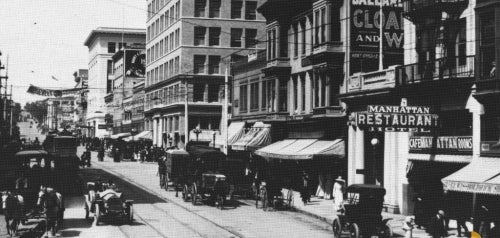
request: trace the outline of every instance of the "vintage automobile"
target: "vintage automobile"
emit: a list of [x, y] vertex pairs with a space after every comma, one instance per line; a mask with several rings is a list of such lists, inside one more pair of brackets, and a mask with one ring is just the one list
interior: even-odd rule
[[133, 200], [123, 200], [121, 193], [117, 192], [107, 184], [103, 184], [101, 185], [97, 182], [88, 182], [87, 187], [88, 193], [84, 195], [85, 197], [85, 219], [89, 219], [90, 212], [94, 214], [94, 221], [95, 225], [99, 225], [99, 222], [106, 218], [109, 218], [114, 220], [119, 219], [130, 224], [133, 222]]
[[[228, 199], [233, 200], [232, 192], [226, 180], [226, 176], [221, 174], [203, 173], [201, 181], [196, 181], [192, 183], [189, 190], [193, 205], [197, 205], [197, 201], [207, 202], [216, 205], [216, 207], [223, 209]], [[234, 201], [232, 201], [231, 204], [235, 205]]]
[[389, 238], [393, 236], [393, 231], [387, 222], [391, 219], [383, 219], [381, 214], [383, 205], [384, 197], [386, 192], [385, 188], [377, 185], [359, 184], [354, 184], [347, 187], [347, 199], [344, 204], [340, 215], [336, 216], [333, 221], [332, 226], [335, 237], [341, 237], [341, 233], [348, 230], [350, 238], [369, 237], [375, 235], [381, 238]]
[[189, 154], [184, 150], [171, 149], [166, 151], [166, 159], [165, 161], [166, 173], [164, 177], [159, 177], [165, 181], [160, 181], [160, 184], [164, 184], [164, 189], [167, 190], [172, 186], [176, 192], [176, 197], [178, 196], [178, 192], [183, 186], [185, 182], [185, 177], [188, 173], [187, 171], [187, 167], [191, 159]]

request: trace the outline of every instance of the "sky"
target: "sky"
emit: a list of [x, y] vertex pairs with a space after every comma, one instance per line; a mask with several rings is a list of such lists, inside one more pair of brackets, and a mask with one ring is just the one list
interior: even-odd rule
[[[46, 99], [44, 97], [26, 93], [30, 84], [41, 87], [52, 89], [72, 88], [75, 84], [73, 73], [79, 69], [88, 69], [88, 49], [83, 43], [91, 31], [98, 27], [108, 27], [145, 28], [146, 24], [147, 9], [146, 0], [0, 0], [0, 50], [2, 54], [0, 59], [4, 65], [8, 62], [8, 84], [13, 86], [13, 100], [23, 105], [27, 102]], [[5, 76], [5, 71], [1, 71], [1, 75]], [[54, 80], [52, 76], [59, 80]]]

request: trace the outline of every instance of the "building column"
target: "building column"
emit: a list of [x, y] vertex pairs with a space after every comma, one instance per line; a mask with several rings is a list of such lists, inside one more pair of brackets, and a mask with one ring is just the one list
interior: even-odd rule
[[316, 94], [317, 86], [316, 77], [317, 77], [313, 70], [311, 70], [310, 73], [311, 77], [310, 78], [311, 83], [312, 99], [311, 103], [312, 107], [311, 110], [317, 107], [316, 103], [316, 99], [317, 95]]
[[157, 140], [157, 136], [158, 130], [157, 124], [158, 124], [156, 119], [153, 119], [153, 144], [155, 144]]
[[158, 126], [158, 138], [157, 143], [159, 147], [161, 147], [163, 143], [162, 135], [163, 129], [163, 117], [159, 117], [161, 118], [158, 118], [159, 125]]
[[203, 97], [203, 102], [208, 102], [208, 93], [209, 87], [208, 83], [206, 83], [204, 88]]
[[[324, 94], [325, 101], [324, 106], [326, 107], [330, 106], [330, 96], [331, 78], [329, 74], [327, 72], [325, 75], [325, 96]], [[326, 28], [329, 29], [329, 27]]]
[[387, 206], [388, 212], [399, 214], [399, 195], [401, 191], [400, 184], [401, 184], [400, 177], [400, 170], [407, 171], [403, 168], [400, 168], [400, 164], [398, 163], [399, 157], [398, 150], [403, 147], [399, 144], [404, 142], [397, 139], [400, 139], [398, 135], [401, 132], [384, 132], [384, 164], [383, 170], [384, 174], [384, 183], [383, 185], [386, 189], [386, 193], [384, 201], [385, 205]]
[[297, 78], [297, 86], [296, 84], [297, 90], [297, 94], [296, 96], [297, 100], [296, 111], [297, 109], [297, 114], [302, 114], [302, 99], [303, 95], [302, 88], [302, 80], [300, 75], [297, 75], [296, 80]]
[[278, 77], [276, 77], [275, 80], [275, 97], [274, 102], [275, 100], [274, 112], [279, 112], [280, 108], [280, 81]]
[[354, 184], [356, 180], [355, 178], [356, 176], [356, 168], [355, 164], [356, 150], [356, 131], [354, 127], [355, 126], [348, 125], [348, 144], [347, 159], [348, 163], [347, 168], [348, 166], [347, 177], [347, 184]]
[[318, 103], [318, 107], [322, 107], [324, 106], [323, 101], [323, 84], [322, 80], [324, 76], [325, 75], [319, 74], [318, 75]]
[[306, 72], [305, 77], [305, 91], [304, 93], [306, 97], [305, 100], [305, 113], [308, 114], [312, 112], [312, 108], [311, 110], [312, 104], [311, 102], [312, 98], [312, 94], [311, 92], [313, 91], [311, 81], [310, 73], [308, 72]]
[[361, 128], [356, 128], [355, 145], [355, 155], [354, 160], [355, 168], [354, 166], [355, 172], [354, 183], [361, 183], [361, 184], [365, 183], [365, 175], [363, 174], [357, 174], [356, 171], [357, 169], [361, 170], [365, 170], [365, 153], [364, 132]]
[[296, 110], [295, 101], [295, 84], [294, 80], [292, 76], [290, 76], [289, 81], [289, 90], [287, 91], [291, 92], [289, 94], [289, 102], [290, 114], [293, 115], [295, 114], [295, 108]]

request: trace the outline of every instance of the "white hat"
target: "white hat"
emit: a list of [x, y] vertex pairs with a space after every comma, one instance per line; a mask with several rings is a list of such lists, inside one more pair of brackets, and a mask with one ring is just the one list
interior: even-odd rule
[[345, 182], [344, 178], [343, 180], [341, 176], [340, 176], [336, 179], [335, 180], [335, 181], [344, 182]]

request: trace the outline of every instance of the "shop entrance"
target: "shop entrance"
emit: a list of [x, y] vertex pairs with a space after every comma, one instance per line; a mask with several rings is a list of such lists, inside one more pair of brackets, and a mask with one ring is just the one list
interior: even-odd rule
[[384, 132], [366, 132], [365, 139], [365, 172], [366, 170], [365, 179], [365, 184], [374, 184], [382, 186], [384, 185]]

